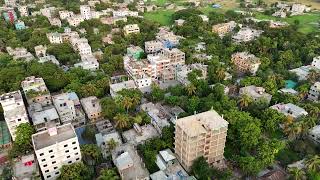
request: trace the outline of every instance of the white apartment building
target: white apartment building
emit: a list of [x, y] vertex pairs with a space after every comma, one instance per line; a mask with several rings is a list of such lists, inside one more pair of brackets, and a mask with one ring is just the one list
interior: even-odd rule
[[62, 25], [61, 20], [58, 18], [49, 18], [49, 20], [48, 18], [49, 22], [52, 26], [56, 26], [61, 27]]
[[99, 63], [97, 59], [91, 54], [89, 55], [82, 55], [81, 58], [81, 62], [74, 64], [74, 67], [80, 67], [80, 68], [92, 71], [95, 71], [99, 69]]
[[35, 153], [37, 157], [41, 171], [45, 180], [52, 180], [56, 179], [60, 174], [60, 168], [64, 165], [66, 165], [81, 161], [81, 154], [78, 139], [75, 132], [74, 127], [70, 124], [67, 124], [57, 127], [53, 125], [48, 127], [48, 130], [36, 133], [32, 135], [32, 141]]
[[2, 106], [5, 120], [7, 124], [10, 133], [13, 140], [14, 141], [16, 136], [15, 131], [16, 133], [16, 127], [20, 125], [22, 123], [29, 123], [29, 121], [25, 106], [23, 100], [22, 96], [20, 91], [16, 91], [8, 93], [7, 93], [0, 96], [0, 102]]
[[146, 42], [145, 43], [145, 51], [147, 54], [151, 54], [158, 53], [164, 48], [163, 43], [159, 41], [148, 41]]
[[53, 101], [53, 103], [60, 117], [61, 123], [64, 124], [72, 123], [72, 125], [77, 126], [84, 125], [85, 123], [85, 116], [82, 110], [80, 101], [77, 95], [73, 92], [68, 92], [70, 93], [64, 93], [56, 95], [52, 97]]
[[314, 101], [319, 101], [320, 99], [320, 82], [315, 82], [310, 88], [308, 96], [308, 99]]
[[37, 78], [34, 76], [29, 76], [31, 77], [26, 77], [24, 81], [21, 82], [21, 86], [25, 95], [27, 99], [28, 104], [38, 103], [42, 105], [42, 106], [46, 106], [52, 104], [51, 100], [51, 96], [49, 91], [43, 79], [41, 78]]
[[60, 33], [56, 32], [52, 33], [47, 33], [47, 37], [51, 44], [59, 44], [63, 43], [62, 35]]
[[32, 122], [33, 122], [33, 126], [34, 126], [37, 132], [47, 130], [47, 124], [49, 123], [53, 123], [57, 125], [60, 125], [60, 121], [59, 116], [56, 110], [53, 105], [45, 106], [41, 106], [41, 105], [37, 103], [32, 103], [34, 104], [29, 105], [28, 111]]
[[18, 8], [18, 12], [19, 11], [21, 16], [29, 16], [28, 7], [26, 6], [19, 6]]
[[37, 45], [39, 46], [35, 46], [34, 49], [37, 57], [42, 57], [46, 56], [47, 47], [42, 45]]
[[75, 15], [74, 14], [72, 11], [62, 10], [63, 11], [59, 11], [59, 16], [61, 20], [63, 20], [71, 17]]
[[139, 24], [131, 24], [124, 26], [124, 33], [126, 36], [130, 34], [135, 34], [140, 33], [140, 29], [138, 25]]
[[185, 169], [189, 170], [192, 165], [194, 160], [201, 156], [203, 156], [209, 164], [216, 167], [220, 167], [223, 163], [224, 156], [223, 156], [227, 133], [228, 126], [228, 122], [221, 117], [216, 111], [212, 110], [209, 111], [182, 118], [176, 120], [175, 137], [175, 152], [179, 161]]
[[161, 51], [161, 55], [169, 59], [172, 66], [173, 65], [175, 66], [180, 65], [184, 65], [185, 63], [185, 53], [180, 50], [176, 48], [171, 49], [167, 48], [165, 48]]
[[7, 50], [8, 54], [12, 56], [14, 60], [22, 60], [29, 61], [35, 58], [34, 57], [30, 52], [28, 52], [26, 48], [20, 47], [14, 48], [14, 49], [10, 47], [7, 47], [6, 50]]
[[240, 43], [243, 42], [247, 42], [251, 41], [260, 36], [263, 32], [262, 30], [257, 30], [246, 27], [245, 28], [241, 28], [238, 33], [236, 33], [233, 37], [232, 35], [232, 39], [236, 42]]
[[313, 67], [320, 70], [320, 56], [316, 57], [314, 57], [312, 62], [311, 65]]
[[41, 9], [40, 8], [40, 13], [44, 16], [48, 18], [51, 18], [53, 13], [55, 12], [56, 8], [54, 7], [49, 7]]
[[298, 106], [291, 103], [286, 103], [288, 104], [279, 103], [281, 104], [276, 104], [270, 107], [271, 109], [275, 109], [276, 110], [280, 113], [284, 114], [285, 116], [289, 116], [296, 119], [302, 116], [306, 116], [309, 114], [304, 109]]
[[119, 10], [117, 11], [113, 11], [113, 17], [125, 17], [129, 16], [136, 17], [140, 14], [137, 13], [140, 13], [136, 11], [124, 10]]
[[87, 20], [91, 19], [91, 11], [90, 6], [86, 5], [81, 5], [80, 7], [80, 11], [81, 15], [83, 18], [83, 19]]
[[91, 46], [87, 43], [80, 43], [76, 46], [78, 46], [78, 48], [80, 56], [85, 55], [91, 55], [92, 53]]

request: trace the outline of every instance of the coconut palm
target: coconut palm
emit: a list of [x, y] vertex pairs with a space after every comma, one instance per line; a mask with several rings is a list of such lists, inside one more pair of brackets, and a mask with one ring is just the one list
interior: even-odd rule
[[134, 123], [141, 124], [143, 120], [141, 116], [139, 115], [135, 116], [133, 119]]
[[191, 95], [195, 94], [196, 90], [196, 88], [193, 84], [189, 84], [186, 88], [186, 90], [189, 96], [193, 96]]
[[308, 76], [308, 80], [312, 83], [313, 83], [319, 79], [320, 75], [320, 73], [313, 69], [311, 71], [310, 69]]
[[111, 151], [118, 145], [118, 141], [117, 143], [113, 138], [107, 142], [108, 147], [109, 151]]
[[289, 140], [294, 140], [298, 137], [300, 136], [303, 131], [303, 122], [296, 122], [292, 124], [287, 128], [286, 133], [288, 136]]
[[223, 68], [218, 68], [216, 72], [217, 77], [220, 81], [225, 79], [225, 75], [226, 77], [225, 73], [225, 69]]
[[119, 113], [114, 117], [114, 122], [115, 120], [116, 124], [115, 126], [122, 129], [123, 128], [124, 128], [128, 127], [129, 123], [129, 117], [125, 114]]
[[90, 165], [93, 165], [100, 161], [102, 158], [102, 154], [100, 149], [97, 145], [93, 144], [84, 144], [86, 145], [82, 145], [80, 149], [81, 149], [81, 153], [85, 162]]
[[253, 101], [253, 99], [249, 96], [247, 94], [243, 94], [242, 96], [241, 94], [240, 100], [239, 98], [238, 102], [241, 108], [246, 107], [248, 107]]
[[128, 114], [129, 109], [133, 106], [133, 104], [132, 99], [129, 97], [124, 97], [122, 101], [122, 105], [126, 110]]
[[290, 167], [289, 172], [294, 180], [304, 180], [306, 178], [305, 173], [303, 170], [296, 167], [292, 168], [291, 169]]
[[306, 161], [306, 164], [305, 162], [307, 169], [308, 167], [308, 170], [315, 172], [319, 172], [320, 170], [320, 156], [318, 155], [316, 155]]

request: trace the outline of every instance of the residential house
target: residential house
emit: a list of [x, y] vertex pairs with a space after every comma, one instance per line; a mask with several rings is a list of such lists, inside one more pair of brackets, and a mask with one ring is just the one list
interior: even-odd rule
[[82, 69], [91, 70], [89, 71], [94, 71], [99, 69], [99, 63], [97, 59], [91, 54], [92, 55], [82, 55], [81, 58], [81, 62], [74, 64], [75, 67], [81, 67]]
[[314, 57], [312, 62], [311, 65], [313, 67], [320, 70], [320, 56], [316, 57]]
[[167, 118], [167, 114], [164, 112], [163, 108], [160, 103], [154, 104], [151, 102], [143, 104], [140, 106], [141, 110], [145, 111], [150, 117], [151, 119], [151, 124], [155, 127], [159, 134], [161, 134], [164, 127], [170, 126], [170, 124]]
[[91, 97], [83, 98], [80, 101], [85, 112], [89, 120], [94, 122], [95, 121], [99, 120], [102, 116], [102, 111], [100, 103], [100, 101], [97, 97], [93, 96], [89, 96]]
[[77, 162], [81, 162], [81, 154], [78, 139], [74, 129], [71, 124], [66, 124], [58, 127], [49, 124], [47, 130], [37, 133], [32, 135], [32, 141], [36, 156], [44, 179], [47, 180], [53, 180], [60, 176], [60, 170], [63, 165], [69, 165]]
[[309, 92], [308, 97], [309, 100], [316, 101], [316, 102], [320, 100], [320, 82], [315, 82], [310, 88]]
[[13, 140], [14, 142], [16, 135], [16, 127], [23, 123], [29, 123], [29, 119], [26, 110], [24, 102], [20, 91], [14, 91], [4, 94], [3, 93], [0, 97], [0, 101], [3, 111], [4, 118], [6, 122], [7, 126], [6, 128], [3, 124], [1, 127], [2, 132], [4, 136], [3, 139], [5, 136], [4, 132], [8, 130], [7, 129], [8, 127], [10, 133]]
[[26, 29], [25, 23], [23, 21], [19, 20], [15, 22], [15, 29], [18, 30], [22, 30]]
[[232, 32], [235, 27], [237, 26], [237, 23], [234, 21], [229, 21], [231, 22], [218, 24], [212, 26], [212, 32], [216, 33], [221, 37], [225, 36], [228, 33]]
[[257, 30], [246, 27], [242, 28], [236, 33], [236, 34], [232, 36], [233, 41], [237, 42], [238, 43], [244, 42], [248, 42], [253, 40], [261, 35], [264, 32], [261, 30]]
[[80, 11], [81, 15], [83, 18], [83, 19], [87, 20], [91, 19], [91, 10], [90, 6], [86, 5], [81, 5], [80, 7]]
[[53, 103], [59, 115], [62, 124], [72, 123], [73, 127], [78, 127], [85, 124], [85, 116], [81, 106], [80, 101], [76, 93], [74, 92], [67, 92], [69, 93], [64, 93], [56, 95], [52, 97], [53, 101]]
[[118, 94], [117, 93], [124, 89], [135, 89], [136, 87], [135, 82], [132, 80], [127, 80], [129, 81], [119, 82], [121, 83], [110, 84], [110, 93], [113, 99], [114, 98], [118, 96]]
[[197, 63], [198, 64], [194, 64], [178, 66], [176, 69], [176, 80], [180, 82], [182, 85], [186, 86], [191, 83], [190, 82], [188, 79], [188, 74], [192, 72], [194, 70], [200, 70], [202, 75], [197, 79], [206, 79], [207, 77], [207, 68], [208, 66], [203, 64]]
[[41, 78], [37, 78], [34, 76], [29, 76], [31, 77], [26, 77], [24, 81], [21, 82], [21, 85], [26, 98], [29, 105], [33, 104], [34, 103], [38, 103], [42, 105], [43, 106], [51, 105], [52, 104], [51, 100], [51, 96], [49, 91], [43, 79]]
[[16, 180], [29, 179], [40, 178], [39, 167], [34, 154], [28, 154], [30, 155], [25, 155], [20, 158], [15, 159], [13, 162], [13, 176], [12, 178]]
[[63, 11], [59, 11], [59, 16], [61, 20], [67, 19], [72, 17], [73, 15], [74, 17], [74, 13], [72, 11], [62, 10]]
[[143, 180], [148, 180], [149, 178], [149, 173], [144, 164], [143, 161], [138, 154], [134, 146], [130, 144], [123, 144], [119, 146], [115, 148], [116, 149], [112, 151], [112, 159], [117, 168], [120, 175], [121, 179], [126, 180], [136, 179]]
[[42, 45], [39, 45], [34, 47], [36, 55], [38, 58], [41, 57], [47, 56], [46, 55], [47, 47]]
[[274, 109], [283, 114], [286, 116], [289, 116], [295, 119], [296, 119], [303, 116], [307, 116], [309, 114], [304, 109], [291, 103], [287, 103], [287, 104], [280, 103], [272, 106], [270, 108]]
[[154, 41], [149, 41], [145, 42], [145, 52], [148, 54], [156, 54], [160, 52], [161, 52], [161, 51], [164, 47], [162, 43], [162, 42], [156, 40]]
[[19, 7], [18, 5], [18, 10], [20, 14], [20, 16], [29, 16], [28, 6], [24, 5], [20, 5]]
[[74, 15], [72, 16], [67, 18], [67, 22], [68, 22], [70, 26], [76, 27], [80, 25], [80, 23], [84, 21], [84, 18], [80, 15]]
[[117, 131], [113, 131], [109, 133], [99, 133], [95, 135], [96, 140], [97, 144], [97, 146], [101, 148], [102, 150], [102, 154], [104, 158], [107, 158], [110, 154], [110, 153], [113, 149], [112, 150], [110, 146], [109, 148], [108, 142], [110, 142], [112, 140], [116, 142], [116, 146], [121, 145], [122, 143], [121, 137]]
[[61, 20], [58, 18], [49, 18], [49, 20], [48, 18], [49, 22], [52, 26], [56, 26], [61, 27], [62, 25]]
[[61, 33], [56, 32], [54, 33], [47, 33], [47, 37], [51, 44], [61, 44], [63, 41]]
[[134, 123], [133, 128], [129, 130], [123, 132], [122, 135], [125, 142], [128, 143], [132, 144], [135, 146], [142, 144], [146, 141], [159, 136], [159, 134], [155, 128], [150, 124], [148, 124], [143, 126], [137, 125], [139, 124]]
[[7, 6], [12, 7], [16, 7], [17, 5], [17, 0], [4, 0], [4, 4]]
[[15, 9], [9, 9], [5, 11], [2, 13], [2, 14], [6, 22], [10, 22], [12, 24], [17, 20], [17, 16], [14, 10]]
[[247, 95], [252, 98], [252, 100], [257, 102], [258, 101], [264, 101], [269, 104], [271, 100], [272, 96], [272, 95], [267, 93], [263, 87], [257, 87], [253, 85], [249, 86], [248, 86], [240, 88], [239, 94], [242, 95]]
[[7, 47], [6, 49], [9, 55], [11, 55], [13, 58], [13, 60], [21, 60], [30, 61], [34, 59], [34, 57], [31, 53], [27, 51], [27, 49], [22, 47], [18, 47], [14, 49], [10, 47]]
[[314, 127], [310, 130], [309, 131], [309, 136], [315, 143], [320, 144], [320, 125], [318, 125]]
[[11, 139], [10, 133], [7, 125], [5, 121], [0, 121], [0, 148], [3, 149], [10, 148], [12, 144]]
[[129, 57], [133, 57], [134, 59], [138, 60], [143, 56], [144, 52], [142, 48], [138, 46], [134, 46], [132, 45], [128, 47], [127, 50], [127, 54]]
[[29, 109], [28, 107], [30, 117], [36, 130], [38, 132], [42, 131], [47, 130], [47, 125], [48, 123], [52, 123], [58, 125], [60, 125], [60, 121], [59, 116], [56, 109], [52, 105], [46, 106], [41, 106], [40, 104], [36, 103], [29, 105]]
[[124, 26], [124, 28], [123, 28], [125, 36], [129, 35], [130, 34], [135, 34], [140, 33], [140, 29], [138, 25], [139, 24], [131, 24]]

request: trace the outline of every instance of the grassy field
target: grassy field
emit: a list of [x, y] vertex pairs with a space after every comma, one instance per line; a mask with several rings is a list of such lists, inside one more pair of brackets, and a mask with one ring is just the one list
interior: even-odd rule
[[275, 20], [284, 21], [290, 24], [294, 24], [295, 19], [296, 20], [299, 20], [300, 23], [299, 28], [298, 30], [303, 33], [308, 33], [312, 32], [319, 31], [319, 25], [318, 25], [320, 18], [320, 13], [310, 13], [306, 14], [297, 16], [292, 16], [285, 18], [278, 18], [261, 14], [257, 14], [256, 17], [258, 19], [264, 19]]
[[149, 12], [145, 13], [144, 16], [145, 19], [157, 22], [161, 24], [162, 25], [169, 25], [171, 24], [171, 20], [172, 14], [175, 12], [171, 10], [158, 10], [160, 11]]

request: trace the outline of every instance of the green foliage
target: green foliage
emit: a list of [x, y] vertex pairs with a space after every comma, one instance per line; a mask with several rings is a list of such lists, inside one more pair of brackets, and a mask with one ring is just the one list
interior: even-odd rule
[[85, 129], [81, 135], [82, 138], [93, 143], [95, 143], [96, 139], [95, 138], [96, 131], [94, 126], [93, 125], [89, 125], [85, 127]]
[[165, 92], [164, 90], [160, 89], [160, 87], [158, 85], [154, 84], [152, 84], [151, 91], [151, 101], [156, 102], [158, 102], [164, 100]]
[[84, 162], [88, 165], [95, 165], [100, 163], [102, 159], [102, 155], [101, 150], [96, 144], [85, 144], [80, 146], [81, 152], [82, 157]]
[[12, 148], [9, 152], [9, 154], [10, 158], [14, 158], [20, 156], [30, 153], [33, 149], [33, 146], [31, 141], [31, 137], [35, 132], [35, 130], [33, 126], [28, 123], [21, 123], [16, 129], [16, 137]]
[[100, 177], [99, 175], [98, 180], [120, 180], [120, 178], [116, 171], [117, 170], [111, 169], [102, 169], [100, 172]]
[[61, 173], [58, 179], [61, 180], [75, 180], [73, 179], [81, 180], [85, 180], [92, 179], [93, 177], [93, 171], [90, 170], [88, 166], [87, 166], [81, 162], [77, 162], [79, 163], [74, 163], [70, 165], [64, 165], [62, 166], [60, 171]]
[[64, 43], [60, 44], [52, 44], [48, 46], [47, 53], [55, 56], [61, 64], [66, 65], [72, 65], [78, 62], [80, 58], [78, 54], [75, 52], [74, 51], [71, 45], [72, 44], [67, 43]]

